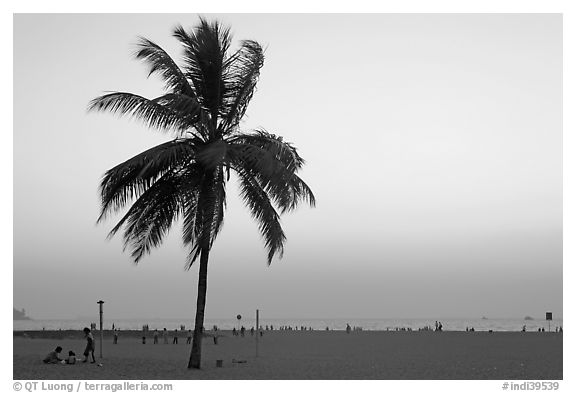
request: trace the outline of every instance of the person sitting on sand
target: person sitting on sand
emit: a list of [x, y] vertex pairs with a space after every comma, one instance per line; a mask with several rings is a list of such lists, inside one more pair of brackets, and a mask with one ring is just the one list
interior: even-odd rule
[[68, 357], [65, 362], [67, 364], [68, 364], [72, 365], [76, 363], [76, 355], [73, 351], [69, 351], [68, 356]]
[[63, 360], [58, 356], [61, 352], [63, 347], [57, 346], [54, 351], [51, 351], [43, 360], [44, 363], [49, 364], [57, 364], [61, 362]]
[[85, 357], [83, 361], [84, 363], [88, 361], [89, 355], [91, 354], [92, 359], [91, 363], [95, 363], [95, 355], [94, 357], [95, 346], [94, 339], [90, 329], [86, 327], [83, 330], [84, 334], [85, 332], [85, 337], [87, 341], [87, 344], [84, 353], [84, 357]]

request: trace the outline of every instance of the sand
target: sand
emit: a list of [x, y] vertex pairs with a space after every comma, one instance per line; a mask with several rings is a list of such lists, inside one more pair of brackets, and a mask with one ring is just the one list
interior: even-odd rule
[[[118, 344], [113, 346], [111, 335], [107, 334], [103, 343], [104, 359], [99, 359], [99, 344], [97, 331], [96, 356], [101, 365], [85, 363], [73, 365], [45, 365], [41, 359], [58, 345], [63, 347], [63, 354], [73, 349], [81, 359], [85, 343], [80, 332], [44, 332], [28, 333], [28, 337], [15, 333], [14, 344], [13, 378], [17, 380], [38, 379], [122, 379], [133, 380], [232, 379], [241, 380], [264, 379], [373, 379], [377, 380], [434, 379], [558, 380], [563, 378], [562, 348], [564, 335], [558, 333], [514, 332], [406, 332], [360, 331], [347, 334], [341, 331], [268, 331], [259, 340], [259, 352], [257, 358], [255, 336], [235, 337], [229, 332], [222, 332], [217, 346], [210, 337], [203, 340], [203, 366], [201, 370], [190, 370], [186, 368], [191, 347], [181, 336], [178, 345], [160, 343], [154, 346], [150, 338], [144, 346], [137, 332], [121, 332]], [[216, 359], [223, 359], [223, 368], [216, 367]], [[232, 363], [233, 359], [247, 360], [247, 363]]]

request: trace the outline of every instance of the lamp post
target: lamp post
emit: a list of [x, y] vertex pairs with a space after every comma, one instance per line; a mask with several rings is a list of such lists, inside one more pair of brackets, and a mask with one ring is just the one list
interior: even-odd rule
[[258, 357], [259, 353], [259, 337], [258, 337], [260, 333], [259, 320], [259, 311], [257, 308], [256, 313], [256, 357]]
[[103, 358], [102, 348], [103, 338], [103, 305], [104, 301], [100, 300], [97, 303], [99, 304], [99, 308], [100, 326], [100, 358]]

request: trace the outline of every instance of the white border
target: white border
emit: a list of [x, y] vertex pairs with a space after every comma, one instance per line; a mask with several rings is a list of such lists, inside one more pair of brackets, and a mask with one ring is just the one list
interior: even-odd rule
[[[575, 225], [574, 202], [576, 198], [574, 183], [575, 151], [575, 88], [576, 15], [571, 1], [501, 0], [467, 1], [456, 0], [377, 2], [370, 0], [357, 0], [345, 2], [323, 2], [307, 0], [298, 0], [280, 3], [262, 0], [224, 1], [176, 1], [166, 2], [101, 0], [97, 2], [81, 2], [56, 0], [38, 1], [10, 1], [4, 4], [0, 25], [2, 30], [3, 52], [12, 54], [13, 13], [170, 13], [251, 13], [276, 12], [316, 13], [320, 12], [339, 13], [360, 13], [367, 12], [402, 13], [563, 13], [564, 27], [564, 91], [563, 112], [564, 120], [563, 149], [564, 201], [564, 306], [563, 316], [566, 333], [564, 337], [564, 379], [561, 383], [561, 391], [574, 391], [572, 352], [574, 341], [571, 332], [574, 325], [570, 299], [573, 299], [574, 255]], [[293, 391], [303, 388], [325, 388], [338, 391], [348, 391], [358, 387], [370, 390], [376, 388], [400, 391], [482, 392], [501, 391], [502, 381], [366, 381], [362, 382], [292, 381], [279, 383], [275, 381], [173, 381], [176, 391], [186, 391], [191, 388], [232, 390], [238, 392], [272, 389], [276, 392]], [[3, 88], [1, 162], [3, 184], [10, 184], [10, 188], [3, 186], [2, 199], [2, 267], [3, 309], [5, 318], [0, 326], [4, 337], [11, 333], [11, 322], [7, 320], [13, 298], [12, 240], [13, 210], [12, 190], [13, 178], [12, 91], [12, 63], [4, 54], [2, 61]], [[9, 347], [2, 358], [2, 371], [4, 382], [12, 380], [12, 340], [8, 339]]]

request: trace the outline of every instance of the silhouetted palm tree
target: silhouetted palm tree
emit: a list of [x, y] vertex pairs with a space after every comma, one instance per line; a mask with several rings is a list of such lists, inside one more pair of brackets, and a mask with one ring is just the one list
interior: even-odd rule
[[292, 210], [302, 201], [315, 205], [314, 193], [297, 174], [304, 162], [294, 147], [280, 137], [261, 130], [241, 132], [239, 125], [255, 89], [264, 58], [261, 46], [255, 41], [242, 41], [238, 50], [228, 54], [231, 38], [229, 30], [216, 22], [211, 23], [201, 18], [197, 27], [188, 32], [178, 25], [172, 34], [184, 46], [183, 67], [179, 67], [163, 49], [148, 39], [140, 38], [135, 56], [149, 66], [149, 75], [157, 74], [165, 81], [166, 93], [152, 100], [127, 92], [115, 92], [98, 97], [90, 102], [89, 110], [105, 111], [139, 118], [149, 126], [174, 133], [175, 139], [152, 148], [107, 171], [101, 182], [100, 189], [102, 201], [100, 221], [134, 201], [128, 211], [110, 233], [110, 237], [123, 228], [125, 247], [130, 247], [136, 263], [153, 248], [160, 244], [174, 222], [181, 217], [183, 222], [183, 241], [190, 249], [186, 270], [200, 257], [197, 305], [192, 349], [188, 368], [200, 368], [202, 335], [207, 285], [207, 268], [210, 249], [222, 226], [226, 201], [225, 187], [232, 170], [239, 179], [242, 198], [256, 220], [268, 250], [268, 265], [276, 253], [281, 257], [286, 238], [280, 223], [279, 214]]

